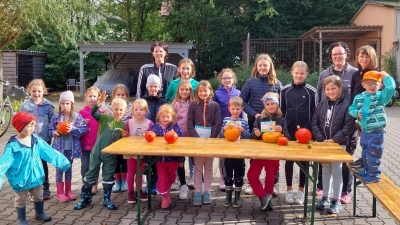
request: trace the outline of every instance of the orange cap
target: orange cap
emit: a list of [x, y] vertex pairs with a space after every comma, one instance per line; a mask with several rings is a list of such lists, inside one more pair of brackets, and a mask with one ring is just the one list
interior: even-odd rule
[[381, 82], [381, 75], [379, 74], [375, 71], [369, 71], [365, 73], [363, 77], [362, 81], [367, 80], [373, 80], [379, 82]]

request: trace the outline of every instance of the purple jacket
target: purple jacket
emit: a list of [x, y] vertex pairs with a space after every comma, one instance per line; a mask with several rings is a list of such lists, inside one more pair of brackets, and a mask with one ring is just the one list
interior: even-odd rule
[[[240, 96], [240, 90], [236, 89], [236, 86], [234, 85], [232, 86], [230, 91], [227, 91], [221, 84], [217, 91], [216, 89], [214, 96], [213, 97], [213, 101], [217, 102], [220, 108], [221, 114], [221, 123], [225, 117], [230, 117], [231, 115], [228, 108], [229, 104], [229, 99], [235, 96]], [[243, 118], [243, 113], [242, 111], [240, 118]]]
[[91, 108], [87, 105], [82, 109], [79, 112], [83, 119], [89, 119], [89, 121], [87, 125], [88, 128], [86, 133], [82, 135], [82, 136], [80, 140], [81, 142], [82, 150], [87, 150], [91, 151], [97, 139], [98, 130], [99, 128], [99, 124], [97, 120], [93, 118], [93, 117], [90, 112], [91, 112]]
[[[178, 125], [177, 124], [173, 124], [169, 125], [166, 129], [163, 129], [161, 125], [158, 122], [154, 124], [151, 130], [155, 132], [157, 136], [163, 137], [165, 133], [173, 129], [178, 135], [180, 137], [182, 137], [182, 134]], [[164, 156], [159, 156], [161, 157], [158, 157], [157, 162], [175, 162], [173, 161], [183, 162], [185, 161], [185, 157]]]
[[187, 128], [187, 118], [188, 110], [190, 103], [191, 102], [178, 101], [174, 103], [173, 107], [176, 113], [176, 121], [183, 135], [183, 137], [188, 137], [190, 136]]

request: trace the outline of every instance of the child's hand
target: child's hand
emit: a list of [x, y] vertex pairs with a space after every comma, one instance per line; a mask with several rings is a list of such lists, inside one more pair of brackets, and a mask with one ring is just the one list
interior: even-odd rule
[[66, 126], [67, 132], [70, 133], [73, 127], [72, 123], [68, 123]]
[[89, 123], [90, 119], [84, 119], [84, 123], [87, 125]]
[[227, 125], [223, 127], [224, 132], [226, 130], [228, 126]]
[[280, 125], [276, 125], [275, 128], [276, 131], [278, 132], [282, 132], [282, 127]]
[[182, 167], [181, 168], [184, 166], [184, 162], [178, 162], [178, 167]]
[[241, 133], [245, 132], [245, 130], [241, 125], [240, 128], [239, 128], [241, 132]]
[[335, 142], [333, 139], [326, 139], [322, 142], [332, 143], [336, 143]]
[[106, 91], [103, 91], [101, 94], [97, 103], [98, 106], [100, 107], [101, 104], [105, 101], [108, 96], [106, 93]]
[[258, 128], [254, 128], [254, 135], [258, 137], [262, 134], [261, 133], [259, 129]]
[[358, 112], [358, 116], [360, 119], [361, 121], [362, 119], [362, 112], [361, 114], [362, 107]]
[[384, 71], [381, 71], [376, 73], [382, 76], [380, 77], [383, 78], [387, 76], [389, 76], [389, 74], [388, 73]]

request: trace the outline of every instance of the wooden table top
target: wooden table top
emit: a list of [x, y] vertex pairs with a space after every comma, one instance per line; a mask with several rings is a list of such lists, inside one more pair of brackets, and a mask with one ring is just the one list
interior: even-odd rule
[[178, 141], [173, 144], [167, 144], [163, 137], [157, 137], [153, 142], [149, 143], [143, 137], [131, 136], [121, 139], [102, 150], [103, 153], [116, 154], [128, 156], [140, 155], [153, 156], [181, 156], [204, 157], [234, 158], [257, 159], [287, 160], [296, 161], [334, 162], [354, 162], [353, 158], [339, 145], [335, 143], [312, 142], [312, 149], [308, 148], [307, 144], [301, 144], [295, 141], [290, 141], [287, 146], [283, 146], [276, 144], [266, 143], [261, 140], [245, 139], [234, 142], [230, 142], [223, 138], [207, 138], [179, 137]]

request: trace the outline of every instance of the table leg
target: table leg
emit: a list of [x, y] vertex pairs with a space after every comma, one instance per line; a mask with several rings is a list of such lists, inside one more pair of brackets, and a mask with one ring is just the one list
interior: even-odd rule
[[[141, 212], [141, 204], [140, 197], [141, 185], [139, 188], [137, 185], [136, 190], [137, 188], [136, 198], [137, 210], [138, 210], [137, 214], [137, 218], [138, 224], [141, 224], [141, 220], [140, 216]], [[141, 162], [140, 157], [140, 155], [137, 155], [137, 167], [136, 180], [136, 184], [141, 184], [140, 179], [141, 181], [142, 173], [140, 169]]]
[[316, 194], [316, 187], [318, 178], [318, 174], [319, 164], [318, 162], [313, 162], [313, 181], [312, 179], [313, 185], [313, 189], [312, 194], [313, 192], [312, 203], [312, 208], [311, 221], [311, 225], [315, 224], [314, 223], [315, 210]]

